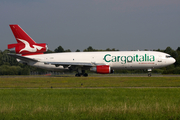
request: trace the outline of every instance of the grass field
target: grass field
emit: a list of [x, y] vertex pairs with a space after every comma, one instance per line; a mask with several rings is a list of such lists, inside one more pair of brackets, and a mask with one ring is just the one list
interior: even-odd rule
[[[14, 119], [48, 119], [46, 120], [55, 119], [62, 119], [69, 120], [80, 119], [84, 120], [95, 119], [111, 120], [124, 119], [135, 119], [133, 120], [142, 119], [158, 119], [167, 120], [180, 119], [180, 77], [106, 77], [90, 77], [86, 78], [64, 77], [22, 77], [8, 78], [4, 77], [0, 79], [0, 87], [3, 89], [0, 89], [0, 119]], [[134, 87], [132, 88], [119, 88], [121, 87]], [[59, 89], [53, 89], [57, 87]], [[49, 87], [53, 86], [53, 88]], [[37, 89], [30, 89], [35, 88]]]
[[78, 88], [85, 87], [83, 88], [92, 87], [180, 87], [180, 77], [42, 77], [44, 76], [36, 77], [21, 77], [15, 76], [17, 77], [1, 77], [0, 80], [0, 88], [52, 88], [50, 87], [57, 88]]

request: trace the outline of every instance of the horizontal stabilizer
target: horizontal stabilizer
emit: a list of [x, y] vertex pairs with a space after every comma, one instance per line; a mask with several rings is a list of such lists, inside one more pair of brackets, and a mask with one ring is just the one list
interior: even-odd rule
[[22, 45], [22, 43], [16, 43], [12, 44], [8, 44], [8, 49], [11, 49], [16, 47], [17, 46]]

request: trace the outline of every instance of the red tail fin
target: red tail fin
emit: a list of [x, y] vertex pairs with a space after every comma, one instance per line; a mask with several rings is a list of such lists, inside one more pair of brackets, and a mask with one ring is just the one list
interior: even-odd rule
[[23, 43], [20, 41], [18, 40], [21, 39], [22, 39], [26, 41], [31, 45], [36, 44], [36, 43], [23, 29], [18, 25], [9, 25], [15, 37], [17, 42], [19, 43]]
[[43, 54], [43, 52], [47, 51], [47, 45], [45, 43], [41, 43], [39, 44], [34, 41], [19, 25], [10, 25], [10, 27], [14, 35], [17, 42], [18, 43], [13, 44], [9, 44], [8, 47], [8, 49], [14, 48], [15, 46], [15, 50], [17, 54], [28, 55], [39, 54]]

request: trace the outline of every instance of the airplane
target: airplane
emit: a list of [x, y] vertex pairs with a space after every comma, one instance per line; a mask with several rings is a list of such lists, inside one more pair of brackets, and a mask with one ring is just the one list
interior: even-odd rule
[[17, 42], [17, 43], [12, 44], [8, 44], [8, 49], [16, 48], [15, 49], [16, 54], [9, 53], [8, 56], [9, 55], [16, 58], [18, 62], [37, 67], [50, 70], [67, 70], [76, 71], [78, 72], [74, 75], [78, 77], [83, 76], [87, 77], [89, 75], [84, 71], [89, 70], [98, 73], [102, 74], [106, 74], [113, 73], [115, 69], [116, 70], [123, 69], [146, 69], [149, 71], [148, 76], [151, 76], [151, 72], [153, 68], [154, 69], [164, 67], [173, 64], [176, 60], [168, 54], [166, 53], [155, 51], [114, 51], [92, 52], [74, 52], [54, 53], [44, 54], [48, 49], [46, 43], [36, 43], [19, 25], [15, 24], [10, 24], [12, 25], [9, 25], [12, 31]]

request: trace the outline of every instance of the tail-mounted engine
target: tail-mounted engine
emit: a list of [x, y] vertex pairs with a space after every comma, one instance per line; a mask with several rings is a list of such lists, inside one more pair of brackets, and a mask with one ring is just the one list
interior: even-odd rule
[[115, 72], [112, 70], [111, 69], [109, 65], [100, 65], [93, 67], [89, 70], [102, 74], [107, 74]]
[[18, 43], [12, 44], [8, 44], [8, 49], [10, 49], [15, 48], [15, 52], [18, 54], [26, 55], [31, 54], [40, 54], [46, 52], [48, 49], [46, 44], [44, 43], [38, 43], [40, 44], [36, 43], [32, 45], [31, 45], [27, 42], [23, 42], [25, 43]]

